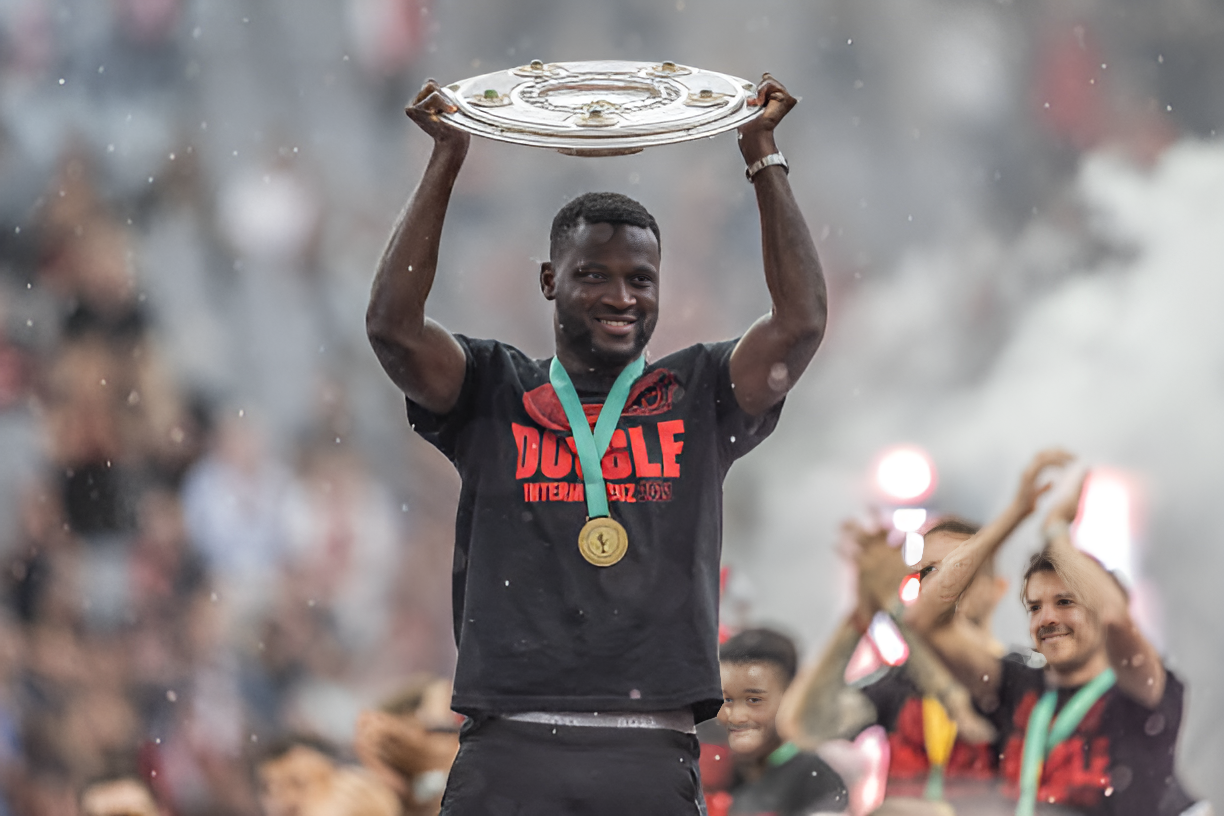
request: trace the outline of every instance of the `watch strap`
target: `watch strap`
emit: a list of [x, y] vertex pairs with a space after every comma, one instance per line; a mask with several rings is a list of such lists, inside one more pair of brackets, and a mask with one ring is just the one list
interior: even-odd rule
[[789, 165], [782, 153], [776, 152], [763, 157], [747, 167], [745, 170], [746, 179], [751, 182], [756, 174], [764, 168], [775, 165], [780, 165], [789, 175]]

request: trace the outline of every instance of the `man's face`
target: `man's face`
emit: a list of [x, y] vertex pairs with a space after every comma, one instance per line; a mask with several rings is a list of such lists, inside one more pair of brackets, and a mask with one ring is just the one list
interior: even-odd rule
[[787, 685], [781, 669], [770, 663], [759, 662], [739, 664], [725, 662], [720, 665], [724, 700], [717, 718], [728, 731], [730, 749], [738, 760], [757, 760], [769, 754], [780, 744], [775, 722], [778, 709]]
[[649, 229], [620, 224], [581, 223], [562, 245], [558, 257], [543, 265], [541, 271], [541, 288], [546, 298], [554, 300], [558, 341], [593, 367], [622, 366], [641, 355], [657, 323], [660, 255], [658, 242]]
[[331, 760], [320, 752], [305, 746], [296, 746], [281, 756], [263, 763], [258, 768], [260, 787], [260, 803], [266, 816], [299, 816], [307, 804], [326, 795], [331, 784], [335, 768]]
[[158, 816], [161, 812], [147, 788], [135, 779], [121, 779], [114, 781], [92, 785], [82, 795], [81, 811], [86, 816]]
[[1058, 574], [1052, 571], [1040, 571], [1029, 577], [1025, 590], [1024, 597], [1029, 616], [1029, 630], [1035, 649], [1043, 655], [1051, 667], [1062, 672], [1073, 671], [1084, 665], [1104, 647], [1103, 633], [1094, 616], [1074, 597]]

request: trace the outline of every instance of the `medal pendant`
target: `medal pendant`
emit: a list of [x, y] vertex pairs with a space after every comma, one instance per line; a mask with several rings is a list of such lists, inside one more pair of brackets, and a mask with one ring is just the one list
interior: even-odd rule
[[607, 567], [615, 564], [623, 558], [628, 548], [628, 535], [624, 527], [618, 521], [606, 516], [590, 518], [579, 533], [579, 550], [584, 559], [598, 567]]

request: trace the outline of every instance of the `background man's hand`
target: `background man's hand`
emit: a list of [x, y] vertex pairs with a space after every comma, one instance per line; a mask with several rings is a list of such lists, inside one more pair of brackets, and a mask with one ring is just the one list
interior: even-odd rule
[[1052, 488], [1053, 482], [1039, 480], [1047, 467], [1063, 467], [1074, 459], [1074, 455], [1061, 449], [1052, 448], [1041, 451], [1036, 455], [1022, 475], [1016, 495], [1013, 501], [1013, 506], [1021, 515], [1026, 516], [1033, 512], [1039, 498]]
[[888, 543], [888, 527], [878, 523], [865, 527], [857, 521], [851, 520], [843, 523], [842, 532], [847, 544], [844, 548], [847, 554], [854, 562], [858, 572], [858, 600], [855, 613], [859, 627], [865, 627], [877, 611], [888, 608], [896, 597], [901, 581], [912, 571], [905, 565], [900, 549]]
[[1085, 471], [1078, 480], [1073, 490], [1069, 491], [1055, 502], [1050, 508], [1046, 516], [1044, 525], [1047, 529], [1053, 524], [1063, 523], [1070, 525], [1075, 519], [1078, 513], [1084, 487], [1088, 477], [1088, 471]]
[[457, 108], [447, 100], [438, 83], [433, 79], [428, 79], [409, 106], [405, 110], [406, 115], [432, 138], [438, 146], [451, 146], [465, 150], [470, 142], [470, 135], [441, 118], [438, 114], [455, 112]]
[[739, 127], [739, 144], [746, 163], [751, 164], [763, 157], [778, 152], [774, 139], [773, 132], [777, 125], [798, 102], [779, 81], [772, 77], [769, 73], [764, 73], [756, 95], [748, 104], [763, 105], [765, 110], [761, 115]]

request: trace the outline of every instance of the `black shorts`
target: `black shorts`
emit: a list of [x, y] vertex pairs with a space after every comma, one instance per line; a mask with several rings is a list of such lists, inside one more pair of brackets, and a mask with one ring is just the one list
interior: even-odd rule
[[461, 732], [459, 752], [452, 767], [442, 805], [441, 816], [651, 816], [705, 816], [698, 766], [699, 744], [695, 736], [668, 729], [558, 726], [493, 718], [468, 719]]

